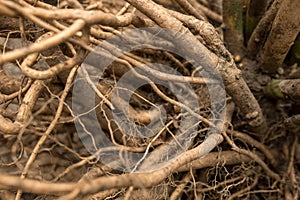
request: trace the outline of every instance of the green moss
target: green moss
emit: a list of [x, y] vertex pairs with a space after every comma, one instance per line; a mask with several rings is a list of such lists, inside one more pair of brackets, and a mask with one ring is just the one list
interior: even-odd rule
[[251, 36], [251, 35], [258, 23], [260, 19], [259, 17], [252, 17], [248, 15], [246, 16], [245, 29], [245, 38], [247, 42]]
[[293, 45], [290, 50], [291, 56], [291, 62], [293, 63], [298, 62], [296, 63], [300, 63], [300, 42], [299, 40], [295, 40], [294, 44]]
[[280, 80], [278, 80], [274, 79], [276, 80], [271, 80], [267, 85], [265, 88], [265, 94], [270, 97], [277, 99], [285, 99], [285, 96], [281, 91], [279, 87]]

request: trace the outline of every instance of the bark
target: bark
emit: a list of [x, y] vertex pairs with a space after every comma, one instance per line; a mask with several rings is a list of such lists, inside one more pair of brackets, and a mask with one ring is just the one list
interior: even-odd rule
[[252, 59], [254, 59], [257, 55], [260, 48], [262, 48], [263, 44], [264, 43], [271, 28], [272, 22], [273, 21], [280, 6], [282, 2], [282, 0], [275, 0], [264, 16], [259, 22], [251, 35], [247, 45], [247, 56]]
[[[223, 79], [225, 86], [226, 90], [240, 110], [242, 115], [249, 123], [249, 125], [253, 127], [255, 131], [263, 133], [266, 126], [264, 117], [260, 107], [257, 101], [251, 92], [241, 75], [241, 71], [237, 68], [232, 58], [227, 59], [218, 57], [212, 53], [200, 43], [187, 44], [186, 40], [182, 40], [182, 44], [177, 44], [185, 50], [187, 54], [195, 55], [195, 51], [198, 55], [202, 54], [201, 59], [203, 59], [201, 63], [205, 69], [209, 72], [214, 71], [210, 66], [216, 65]], [[142, 12], [162, 27], [170, 29], [178, 33], [185, 33], [187, 36], [194, 37], [188, 29], [184, 27], [182, 23], [175, 18], [171, 16], [168, 12], [158, 5], [152, 2], [147, 1], [143, 0], [125, 0], [131, 4]], [[211, 60], [215, 61], [213, 65], [211, 65]], [[246, 105], [245, 102], [249, 102]]]
[[274, 20], [271, 31], [268, 37], [260, 55], [260, 61], [262, 69], [270, 73], [275, 73], [280, 66], [283, 62], [289, 50], [297, 36], [300, 31], [300, 14], [299, 16], [300, 8], [300, 0], [284, 0], [282, 3]]
[[251, 34], [258, 23], [265, 13], [266, 10], [269, 3], [269, 0], [248, 0], [247, 11], [246, 10], [245, 23], [245, 40], [248, 41], [251, 35]]
[[297, 102], [300, 101], [300, 79], [296, 79], [292, 80], [273, 80], [266, 86], [265, 91], [268, 96], [279, 99], [289, 99]]

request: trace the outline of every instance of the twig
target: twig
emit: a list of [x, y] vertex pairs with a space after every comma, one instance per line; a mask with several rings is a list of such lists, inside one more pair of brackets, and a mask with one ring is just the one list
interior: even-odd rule
[[254, 139], [250, 136], [246, 134], [237, 131], [229, 130], [228, 128], [227, 132], [232, 135], [243, 140], [245, 142], [251, 145], [252, 145], [257, 148], [264, 154], [274, 168], [276, 166], [277, 162], [270, 150], [263, 144], [260, 142]]
[[257, 185], [259, 179], [259, 175], [256, 174], [253, 181], [251, 185], [250, 185], [245, 188], [244, 188], [233, 194], [227, 199], [230, 200], [231, 200], [237, 197], [241, 197], [239, 196], [245, 195], [245, 193], [249, 191]]
[[175, 200], [179, 199], [184, 190], [184, 189], [191, 179], [192, 177], [191, 178], [191, 173], [189, 172], [187, 172], [184, 176], [181, 181], [182, 183], [178, 185], [172, 193], [169, 199], [171, 200]]
[[[201, 59], [199, 64], [202, 64], [203, 68], [209, 72], [215, 75], [214, 69], [218, 69], [224, 81], [225, 86], [227, 91], [232, 98], [235, 103], [240, 109], [242, 115], [249, 121], [249, 125], [255, 130], [260, 133], [263, 134], [266, 128], [266, 122], [261, 109], [257, 101], [251, 92], [249, 88], [242, 77], [240, 70], [236, 66], [232, 58], [230, 58], [230, 62], [217, 57], [216, 55], [212, 53], [200, 43], [195, 41], [195, 43], [191, 44], [186, 40], [178, 40], [177, 45], [185, 50], [187, 54], [192, 55], [201, 55]], [[167, 10], [158, 5], [153, 2], [148, 1], [144, 0], [125, 0], [134, 6], [154, 21], [163, 28], [167, 28], [172, 30], [176, 32], [176, 38], [187, 37], [194, 37], [190, 31], [182, 25], [180, 21], [170, 15]], [[217, 61], [216, 67], [212, 67], [215, 65], [212, 61]], [[248, 104], [243, 103], [248, 101]]]
[[256, 162], [264, 169], [267, 174], [268, 175], [277, 181], [280, 181], [281, 179], [281, 178], [277, 173], [273, 172], [261, 158], [254, 153], [250, 151], [243, 149], [239, 148], [229, 137], [226, 132], [222, 132], [222, 134], [226, 140], [231, 146], [233, 150], [242, 154], [244, 154], [248, 156], [254, 160]]
[[192, 6], [188, 0], [175, 0], [182, 8], [190, 14], [194, 15], [197, 18], [201, 20], [206, 20], [205, 17], [205, 16], [202, 12], [201, 10], [197, 10]]
[[[60, 116], [63, 109], [64, 103], [65, 100], [72, 85], [72, 81], [74, 77], [78, 67], [74, 67], [71, 71], [68, 78], [64, 91], [60, 99], [60, 102], [57, 109], [55, 116], [53, 120], [49, 126], [45, 133], [40, 139], [35, 146], [23, 170], [20, 178], [23, 179], [25, 178], [31, 165], [34, 161], [42, 145], [46, 140], [49, 134], [51, 134], [52, 130], [53, 130]], [[20, 199], [22, 194], [22, 190], [19, 189], [16, 196], [15, 200], [19, 200]]]
[[0, 55], [0, 65], [6, 62], [9, 62], [15, 60], [33, 53], [37, 53], [49, 48], [50, 48], [59, 44], [73, 36], [74, 34], [85, 26], [85, 24], [84, 20], [77, 20], [67, 29], [60, 32], [46, 40], [42, 41], [39, 43], [35, 43], [27, 47], [25, 47], [8, 52], [2, 55]]

